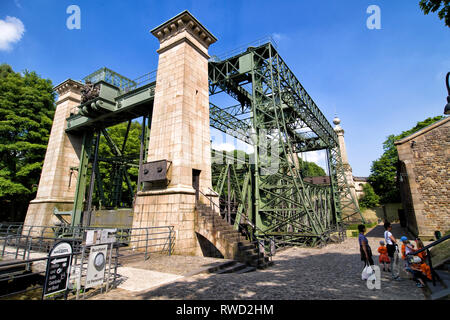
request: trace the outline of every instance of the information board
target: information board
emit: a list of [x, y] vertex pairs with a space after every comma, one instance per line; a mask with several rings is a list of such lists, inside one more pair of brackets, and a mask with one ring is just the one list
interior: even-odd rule
[[72, 257], [72, 245], [68, 242], [58, 242], [52, 249], [49, 254], [47, 264], [45, 281], [44, 286], [43, 296], [47, 296], [53, 294], [66, 290], [68, 283], [69, 273]]
[[92, 246], [90, 249], [90, 253], [88, 263], [86, 279], [85, 288], [95, 287], [95, 286], [103, 284], [106, 264], [107, 258], [107, 249], [108, 245], [100, 245], [96, 246]]

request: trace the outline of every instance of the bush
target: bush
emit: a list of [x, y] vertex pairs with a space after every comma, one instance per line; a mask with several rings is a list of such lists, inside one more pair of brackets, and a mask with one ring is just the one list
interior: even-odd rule
[[362, 209], [371, 208], [379, 206], [380, 202], [380, 198], [375, 192], [373, 188], [369, 183], [363, 185], [363, 190], [364, 194], [359, 200], [359, 204]]

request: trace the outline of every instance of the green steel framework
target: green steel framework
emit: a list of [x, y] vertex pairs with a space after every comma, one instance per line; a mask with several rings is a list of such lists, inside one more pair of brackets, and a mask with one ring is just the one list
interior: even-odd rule
[[[279, 245], [314, 245], [326, 243], [334, 232], [341, 234], [343, 220], [352, 218], [356, 215], [362, 219], [356, 200], [352, 197], [340, 154], [338, 138], [330, 124], [278, 53], [270, 41], [258, 47], [250, 47], [244, 52], [223, 60], [209, 60], [209, 85], [210, 97], [223, 91], [240, 103], [236, 106], [220, 107], [210, 103], [210, 126], [254, 146], [254, 153], [249, 156], [236, 157], [212, 150], [213, 189], [220, 195], [222, 213], [235, 228], [246, 232], [252, 239], [273, 240]], [[121, 150], [108, 138], [106, 127], [141, 116], [148, 118], [148, 124], [141, 135], [141, 149], [139, 164], [144, 161], [147, 150], [156, 81], [149, 75], [143, 77], [148, 84], [141, 86], [142, 81], [132, 81], [105, 68], [85, 78], [117, 84], [117, 93], [113, 96], [103, 100], [109, 109], [100, 115], [73, 114], [68, 120], [67, 133], [84, 134], [73, 213], [73, 225], [81, 224], [81, 213], [86, 210], [85, 196], [90, 207], [93, 190], [102, 198], [102, 187], [98, 170], [94, 135], [104, 135], [116, 158], [105, 160], [118, 162], [113, 175], [130, 183], [124, 168], [131, 163], [123, 158]], [[298, 159], [298, 153], [326, 149], [330, 179], [330, 186], [313, 185], [303, 181], [303, 175]], [[91, 171], [96, 178], [91, 178], [89, 191], [86, 195], [89, 162], [93, 162]], [[100, 74], [114, 75], [114, 83], [106, 78], [97, 79]], [[138, 190], [142, 187], [138, 181]]]
[[[353, 219], [356, 214], [363, 220], [356, 201], [351, 194], [340, 154], [338, 137], [325, 117], [280, 56], [274, 47], [270, 42], [257, 47], [249, 47], [245, 52], [221, 61], [209, 62], [210, 95], [225, 92], [237, 100], [239, 105], [226, 108], [221, 108], [212, 104], [210, 110], [211, 126], [253, 146], [254, 150], [251, 161], [237, 161], [227, 156], [223, 161], [218, 161], [220, 154], [213, 162], [216, 184], [215, 189], [224, 200], [223, 211], [229, 220], [231, 213], [231, 200], [234, 205], [234, 228], [244, 227], [252, 229], [251, 234], [260, 239], [275, 239], [278, 244], [315, 244], [327, 242], [331, 234], [342, 229], [342, 219]], [[316, 186], [304, 182], [298, 159], [298, 153], [326, 149], [330, 178], [330, 186]], [[267, 141], [277, 141], [279, 146], [278, 150], [279, 154], [277, 170], [267, 168], [267, 161], [274, 157], [268, 150]], [[311, 130], [305, 134], [305, 129]]]

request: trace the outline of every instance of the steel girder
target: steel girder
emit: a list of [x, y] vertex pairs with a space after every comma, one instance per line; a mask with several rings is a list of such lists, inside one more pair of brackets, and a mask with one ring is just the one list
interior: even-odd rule
[[[343, 208], [354, 208], [355, 213], [360, 213], [355, 199], [345, 202], [350, 191], [342, 165], [337, 135], [320, 110], [271, 44], [267, 44], [254, 48], [250, 48], [243, 53], [219, 62], [210, 62], [209, 67], [210, 95], [222, 92], [228, 93], [238, 101], [240, 105], [224, 108], [212, 105], [210, 109], [211, 126], [253, 145], [254, 153], [249, 164], [239, 164], [231, 159], [221, 168], [215, 168], [222, 173], [214, 178], [218, 179], [216, 191], [220, 194], [224, 193], [226, 183], [231, 184], [234, 201], [238, 203], [235, 218], [235, 227], [243, 223], [252, 226], [254, 235], [259, 238], [277, 238], [279, 243], [300, 244], [313, 244], [326, 242], [329, 238], [330, 233], [340, 229], [341, 216]], [[297, 153], [323, 149], [327, 150], [330, 179], [330, 186], [315, 186], [305, 183], [301, 174]], [[267, 167], [267, 159], [276, 151], [272, 149], [268, 152], [260, 143], [265, 140], [278, 142], [279, 159], [276, 170]], [[225, 173], [240, 165], [241, 176], [235, 175], [234, 180], [241, 183], [232, 183]], [[239, 115], [250, 114], [245, 120], [240, 120]], [[304, 132], [304, 128], [310, 128], [309, 134]]]

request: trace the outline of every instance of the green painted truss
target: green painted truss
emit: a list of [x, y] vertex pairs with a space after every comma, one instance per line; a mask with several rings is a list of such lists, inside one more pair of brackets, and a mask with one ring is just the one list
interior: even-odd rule
[[[230, 107], [223, 107], [210, 103], [210, 126], [253, 146], [253, 154], [237, 157], [232, 154], [212, 151], [213, 187], [220, 197], [221, 212], [235, 228], [244, 232], [253, 240], [275, 240], [276, 245], [314, 245], [326, 243], [335, 234], [342, 234], [344, 221], [356, 216], [362, 218], [356, 199], [352, 197], [339, 150], [338, 138], [332, 127], [298, 80], [282, 59], [270, 42], [257, 47], [250, 47], [246, 51], [222, 60], [209, 61], [209, 96], [224, 92], [236, 100], [238, 104]], [[105, 129], [109, 126], [141, 116], [149, 120], [141, 135], [141, 151], [138, 162], [142, 164], [147, 153], [149, 132], [151, 125], [155, 86], [154, 73], [150, 73], [140, 80], [132, 81], [107, 69], [102, 69], [87, 78], [99, 77], [100, 95], [96, 100], [88, 102], [78, 108], [85, 108], [87, 112], [76, 112], [68, 118], [67, 133], [84, 135], [73, 213], [73, 224], [81, 224], [82, 212], [89, 211], [94, 192], [102, 199], [102, 186], [96, 164], [100, 161], [109, 161], [114, 163], [116, 181], [112, 200], [102, 200], [115, 206], [121, 197], [120, 188], [124, 180], [130, 186], [129, 178], [126, 173], [126, 167], [134, 164], [122, 156], [123, 151], [110, 140]], [[326, 150], [330, 185], [314, 185], [305, 182], [302, 168], [298, 156], [302, 152]], [[94, 136], [98, 137], [104, 135], [114, 155], [114, 159], [102, 159], [97, 157]], [[107, 82], [106, 76], [117, 80]], [[137, 191], [142, 186], [138, 180]], [[91, 179], [88, 185], [89, 171]]]

